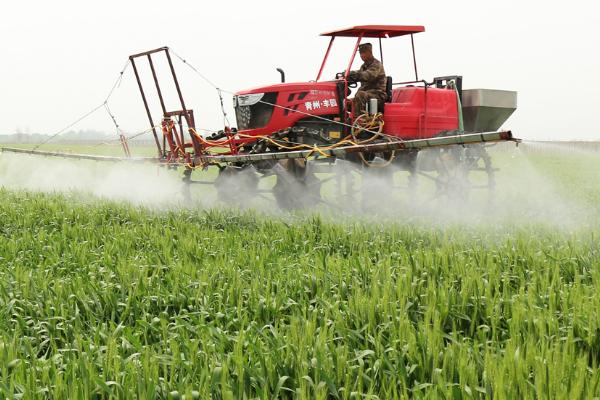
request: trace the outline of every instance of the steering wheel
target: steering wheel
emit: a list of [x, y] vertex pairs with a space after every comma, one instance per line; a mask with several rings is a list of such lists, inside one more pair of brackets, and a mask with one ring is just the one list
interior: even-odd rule
[[[358, 83], [358, 81], [348, 76], [347, 83], [348, 81], [348, 87], [351, 88], [356, 88]], [[336, 79], [344, 79], [346, 74], [345, 70], [344, 72], [340, 72], [336, 73], [335, 78]]]

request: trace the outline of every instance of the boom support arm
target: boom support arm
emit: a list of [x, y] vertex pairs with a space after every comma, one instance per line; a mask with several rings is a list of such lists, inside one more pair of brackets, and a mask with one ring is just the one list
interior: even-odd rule
[[[334, 157], [342, 157], [348, 154], [359, 153], [399, 151], [414, 149], [421, 149], [445, 146], [510, 141], [520, 143], [520, 139], [514, 138], [511, 131], [477, 133], [434, 138], [350, 146], [345, 146], [327, 150], [320, 150], [318, 154]], [[300, 150], [302, 151], [271, 152], [252, 154], [230, 155], [199, 155], [194, 158], [194, 165], [200, 165], [211, 163], [236, 163], [253, 162], [267, 160], [274, 160], [308, 158], [316, 154], [314, 150]], [[178, 165], [178, 162], [170, 162], [161, 158], [149, 157], [141, 157], [127, 158], [95, 155], [77, 154], [32, 150], [4, 147], [1, 152], [23, 153], [33, 155], [52, 156], [62, 158], [85, 159], [100, 161], [107, 161], [148, 162]]]
[[[380, 143], [350, 146], [345, 146], [327, 150], [320, 150], [318, 154], [325, 155], [332, 157], [342, 157], [348, 154], [359, 153], [397, 151], [455, 145], [464, 145], [491, 142], [512, 141], [518, 142], [521, 140], [513, 138], [512, 131], [501, 131], [499, 132], [491, 132], [467, 134], [426, 139], [421, 139]], [[251, 154], [233, 155], [200, 155], [195, 157], [194, 161], [196, 165], [214, 162], [217, 163], [228, 163], [247, 162], [278, 159], [309, 158], [315, 154], [315, 150], [301, 150], [295, 151]]]

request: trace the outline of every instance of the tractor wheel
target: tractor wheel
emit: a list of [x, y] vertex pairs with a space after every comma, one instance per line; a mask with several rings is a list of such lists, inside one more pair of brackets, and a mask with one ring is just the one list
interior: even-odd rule
[[362, 168], [357, 167], [357, 163], [353, 163], [345, 160], [336, 160], [336, 162], [332, 168], [332, 172], [334, 176], [334, 187], [335, 203], [346, 209], [354, 208], [357, 203], [357, 197], [361, 194], [360, 175]]
[[[394, 197], [394, 170], [389, 166], [383, 164], [383, 159], [375, 158], [370, 167], [363, 167], [362, 172], [362, 208], [366, 211], [371, 211], [384, 210], [393, 206], [397, 202]], [[377, 162], [381, 162], [381, 166], [378, 166]]]
[[219, 171], [219, 175], [215, 181], [215, 185], [219, 200], [229, 204], [241, 204], [250, 200], [257, 194], [259, 177], [253, 167], [240, 168], [231, 166], [227, 166]]
[[[466, 203], [475, 189], [482, 189], [491, 199], [495, 186], [495, 170], [492, 166], [491, 159], [484, 146], [476, 144], [467, 146], [456, 146], [423, 150], [419, 152], [410, 180], [413, 185], [413, 192], [422, 195], [413, 197], [426, 202], [439, 199], [462, 203]], [[429, 185], [425, 182], [419, 182], [419, 177], [423, 181], [430, 181]], [[422, 194], [428, 190], [429, 194]], [[432, 186], [432, 190], [427, 189]]]
[[321, 182], [311, 170], [311, 165], [307, 164], [305, 160], [297, 160], [292, 159], [282, 161], [273, 168], [277, 178], [276, 183], [273, 188], [273, 194], [279, 207], [287, 210], [302, 209], [317, 205], [322, 201], [320, 192], [321, 188]]

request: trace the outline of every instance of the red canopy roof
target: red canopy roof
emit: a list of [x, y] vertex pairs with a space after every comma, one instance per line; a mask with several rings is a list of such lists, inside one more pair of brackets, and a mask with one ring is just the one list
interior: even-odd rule
[[412, 26], [390, 25], [362, 25], [334, 31], [323, 33], [320, 36], [333, 36], [356, 37], [363, 35], [363, 37], [372, 38], [380, 38], [401, 36], [415, 33], [424, 32], [425, 30], [424, 26]]

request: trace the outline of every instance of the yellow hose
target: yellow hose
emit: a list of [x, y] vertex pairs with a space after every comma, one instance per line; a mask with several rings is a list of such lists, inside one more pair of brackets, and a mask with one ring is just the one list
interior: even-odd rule
[[[331, 156], [324, 152], [346, 145], [356, 146], [367, 144], [379, 137], [386, 136], [382, 134], [384, 123], [382, 113], [371, 115], [365, 113], [356, 118], [351, 130], [350, 134], [340, 141], [328, 146], [321, 146], [299, 143], [291, 146], [285, 145], [269, 136], [265, 135], [248, 135], [239, 133], [235, 134], [240, 138], [262, 139], [273, 145], [279, 149], [290, 151], [301, 150], [311, 150], [311, 155], [316, 152], [326, 158]], [[188, 130], [202, 143], [211, 146], [225, 146], [230, 143], [230, 139], [220, 140], [208, 140], [199, 135], [193, 127]], [[390, 164], [394, 158], [396, 152], [392, 152], [392, 156], [387, 160], [385, 164], [373, 164], [367, 161], [362, 153], [358, 154], [364, 164], [370, 167], [384, 167]], [[363, 140], [359, 140], [357, 136], [360, 132], [364, 131], [375, 132], [375, 134], [367, 139]], [[389, 142], [393, 140], [388, 137]]]

